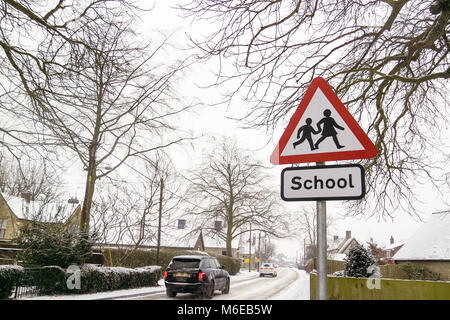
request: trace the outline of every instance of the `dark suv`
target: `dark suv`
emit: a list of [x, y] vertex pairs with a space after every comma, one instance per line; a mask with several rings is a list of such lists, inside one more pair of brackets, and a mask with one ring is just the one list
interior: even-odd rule
[[200, 294], [209, 299], [213, 297], [215, 290], [220, 290], [224, 294], [228, 294], [230, 287], [230, 279], [229, 274], [219, 263], [216, 258], [209, 256], [184, 255], [182, 256], [175, 256], [170, 263], [164, 274], [165, 283], [167, 296], [171, 297], [175, 297], [178, 292], [187, 293], [195, 293]]

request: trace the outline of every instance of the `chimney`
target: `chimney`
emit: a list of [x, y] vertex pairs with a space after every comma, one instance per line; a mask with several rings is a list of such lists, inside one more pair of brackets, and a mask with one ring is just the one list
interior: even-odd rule
[[333, 236], [333, 241], [337, 241], [338, 240], [338, 236], [336, 235]]
[[394, 244], [394, 239], [392, 235], [390, 238], [390, 244]]
[[351, 237], [351, 231], [346, 231], [346, 240], [350, 239]]
[[23, 191], [25, 192], [21, 192], [21, 197], [25, 200], [27, 204], [30, 204], [31, 200], [31, 197], [32, 195], [30, 191]]

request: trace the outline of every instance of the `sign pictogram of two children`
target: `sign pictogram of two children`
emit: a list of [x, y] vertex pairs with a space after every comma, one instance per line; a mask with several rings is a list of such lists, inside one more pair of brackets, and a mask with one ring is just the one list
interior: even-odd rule
[[[331, 112], [328, 108], [322, 113], [325, 117], [320, 120], [317, 124], [318, 130], [315, 130], [311, 124], [313, 119], [309, 118], [306, 119], [306, 124], [300, 127], [297, 132], [297, 138], [298, 140], [293, 143], [294, 149], [298, 145], [302, 143], [307, 140], [310, 146], [311, 151], [319, 149], [319, 144], [328, 137], [332, 137], [333, 140], [338, 150], [345, 147], [345, 146], [340, 145], [335, 128], [340, 130], [344, 130], [344, 128], [338, 125], [335, 120], [331, 116]], [[313, 144], [312, 134], [316, 135], [320, 133], [322, 133], [320, 138]], [[320, 126], [323, 125], [323, 127]]]

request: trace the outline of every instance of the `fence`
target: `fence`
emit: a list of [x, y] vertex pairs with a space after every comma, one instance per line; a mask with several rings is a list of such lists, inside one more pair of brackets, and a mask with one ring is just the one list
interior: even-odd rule
[[[403, 270], [402, 270], [400, 265], [394, 264], [388, 265], [381, 265], [379, 266], [382, 278], [397, 279], [407, 279], [407, 276]], [[327, 274], [332, 275], [334, 272], [346, 269], [345, 268], [345, 261], [327, 260]], [[314, 269], [318, 270], [317, 269], [316, 259], [314, 259]]]
[[37, 296], [40, 295], [42, 284], [42, 268], [27, 268], [20, 277], [14, 290], [14, 298], [27, 297]]
[[[327, 274], [332, 274], [337, 271], [344, 270], [346, 265], [345, 261], [329, 260], [327, 260]], [[317, 270], [318, 269], [317, 264], [317, 260], [318, 259], [314, 258], [313, 263], [313, 268]]]
[[[379, 281], [378, 286], [373, 286], [374, 279], [361, 278], [339, 277], [328, 276], [327, 280], [328, 292], [328, 299], [331, 300], [450, 300], [450, 282], [440, 281], [427, 281], [409, 280], [387, 279], [376, 279]], [[310, 293], [311, 299], [315, 299], [317, 292], [317, 276], [314, 274], [310, 274]]]

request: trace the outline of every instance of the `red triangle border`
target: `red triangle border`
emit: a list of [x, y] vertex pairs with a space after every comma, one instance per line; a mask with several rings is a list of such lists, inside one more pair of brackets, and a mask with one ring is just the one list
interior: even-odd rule
[[[312, 162], [319, 162], [343, 160], [363, 159], [375, 157], [379, 152], [367, 135], [340, 100], [333, 90], [323, 78], [318, 77], [313, 80], [288, 124], [277, 145], [270, 158], [271, 163], [276, 165]], [[339, 114], [363, 147], [363, 150], [349, 151], [341, 151], [321, 153], [281, 156], [281, 155], [298, 123], [309, 105], [318, 87], [324, 94]]]

